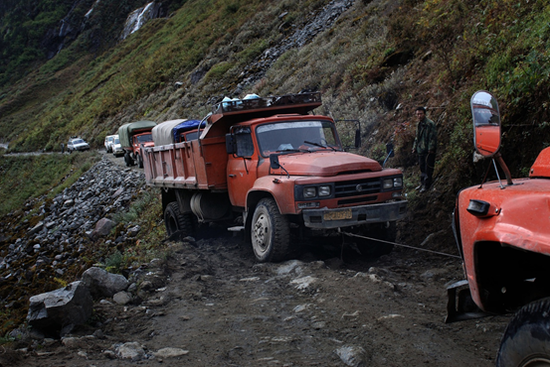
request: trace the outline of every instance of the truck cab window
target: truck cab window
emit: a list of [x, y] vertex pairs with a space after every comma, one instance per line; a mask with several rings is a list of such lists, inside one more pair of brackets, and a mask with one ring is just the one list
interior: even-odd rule
[[328, 121], [290, 121], [258, 126], [256, 130], [262, 155], [266, 157], [275, 152], [288, 151], [312, 151], [328, 149], [333, 150], [340, 150], [340, 144], [337, 138], [334, 125]]

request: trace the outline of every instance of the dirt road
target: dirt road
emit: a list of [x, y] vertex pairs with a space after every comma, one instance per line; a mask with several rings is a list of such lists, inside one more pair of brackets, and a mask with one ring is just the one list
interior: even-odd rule
[[[174, 256], [166, 261], [146, 270], [154, 286], [146, 299], [139, 304], [122, 306], [106, 301], [95, 305], [96, 323], [76, 331], [70, 340], [45, 342], [40, 350], [30, 351], [9, 365], [44, 366], [103, 366], [158, 365], [160, 361], [170, 366], [493, 366], [500, 336], [507, 321], [507, 317], [490, 317], [445, 325], [445, 284], [461, 278], [460, 265], [456, 260], [406, 249], [397, 249], [391, 254], [376, 261], [361, 258], [351, 251], [340, 252], [338, 247], [305, 252], [299, 259], [277, 264], [257, 264], [248, 248], [240, 238], [211, 230], [212, 237], [193, 242], [173, 243]], [[133, 360], [117, 358], [117, 347], [127, 342], [138, 342], [144, 352]], [[166, 348], [179, 348], [179, 357], [168, 357], [157, 353]]]

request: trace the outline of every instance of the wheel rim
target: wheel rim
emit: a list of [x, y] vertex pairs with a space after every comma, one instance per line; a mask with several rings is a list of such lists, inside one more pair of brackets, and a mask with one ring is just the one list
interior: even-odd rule
[[550, 365], [550, 359], [546, 357], [542, 356], [536, 356], [538, 357], [531, 358], [528, 360], [522, 363], [519, 367], [549, 367]]
[[256, 219], [253, 230], [254, 247], [258, 253], [263, 254], [268, 250], [270, 242], [272, 229], [271, 223], [268, 216], [264, 213], [261, 213]]

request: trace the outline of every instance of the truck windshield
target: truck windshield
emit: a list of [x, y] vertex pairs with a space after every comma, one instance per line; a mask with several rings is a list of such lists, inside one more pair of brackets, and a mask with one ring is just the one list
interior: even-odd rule
[[145, 134], [143, 135], [138, 135], [137, 138], [138, 143], [143, 143], [152, 141], [152, 134]]
[[341, 150], [340, 143], [336, 133], [334, 124], [329, 121], [289, 121], [263, 125], [256, 127], [256, 133], [260, 149], [264, 157], [277, 152], [281, 152], [331, 150]]

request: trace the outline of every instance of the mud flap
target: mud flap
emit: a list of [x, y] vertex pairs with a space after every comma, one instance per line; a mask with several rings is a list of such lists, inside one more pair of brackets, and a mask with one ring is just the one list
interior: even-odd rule
[[484, 317], [489, 315], [477, 307], [472, 298], [471, 295], [467, 280], [462, 280], [457, 282], [456, 282], [447, 287], [447, 294], [448, 298], [447, 303], [447, 315], [445, 319], [445, 323], [449, 323], [466, 320]]

